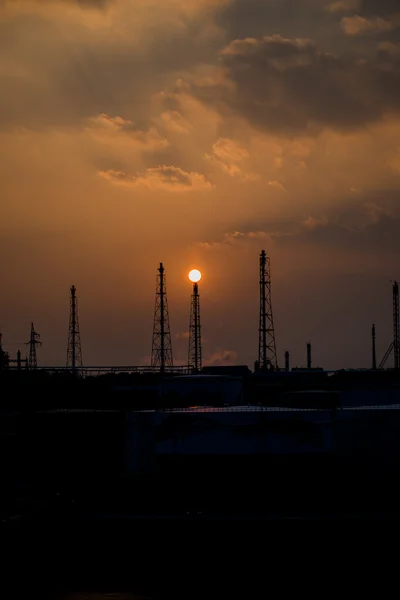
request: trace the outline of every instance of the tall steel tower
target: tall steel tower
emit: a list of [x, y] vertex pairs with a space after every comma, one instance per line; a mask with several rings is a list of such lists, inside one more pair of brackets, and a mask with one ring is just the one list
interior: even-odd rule
[[200, 298], [198, 288], [198, 282], [201, 278], [201, 273], [197, 270], [192, 270], [189, 274], [189, 278], [193, 283], [193, 293], [191, 297], [190, 313], [189, 332], [188, 366], [191, 371], [196, 373], [200, 371], [202, 367], [201, 327], [200, 320]]
[[31, 324], [31, 329], [30, 338], [29, 342], [26, 342], [25, 345], [29, 346], [29, 350], [28, 367], [30, 369], [37, 369], [37, 359], [36, 346], [42, 346], [42, 342], [40, 340], [40, 335], [35, 331], [33, 322]]
[[372, 327], [372, 369], [375, 370], [376, 370], [377, 366], [376, 357], [376, 337], [375, 324], [373, 324]]
[[260, 303], [259, 326], [259, 351], [258, 356], [259, 368], [262, 370], [278, 370], [276, 347], [271, 298], [271, 286], [270, 263], [270, 259], [263, 250], [260, 255]]
[[311, 369], [312, 367], [312, 347], [310, 342], [308, 342], [307, 345], [307, 369]]
[[288, 372], [290, 371], [290, 355], [289, 351], [285, 351], [284, 357], [285, 359], [285, 371]]
[[155, 305], [153, 331], [151, 364], [152, 368], [158, 368], [161, 373], [164, 372], [166, 367], [173, 367], [171, 336], [169, 318], [166, 288], [166, 283], [165, 270], [161, 262], [157, 276]]
[[378, 368], [380, 369], [384, 367], [393, 349], [394, 355], [394, 369], [400, 369], [400, 332], [399, 330], [400, 326], [399, 303], [399, 289], [398, 282], [394, 280], [393, 285], [393, 339], [380, 363]]
[[400, 369], [400, 326], [399, 303], [399, 286], [396, 280], [393, 284], [393, 319], [394, 337], [393, 341], [394, 355], [394, 369]]
[[82, 367], [82, 356], [79, 324], [78, 311], [78, 305], [75, 286], [73, 285], [70, 289], [70, 310], [69, 329], [67, 353], [67, 359], [66, 366], [71, 368], [74, 373], [83, 368]]

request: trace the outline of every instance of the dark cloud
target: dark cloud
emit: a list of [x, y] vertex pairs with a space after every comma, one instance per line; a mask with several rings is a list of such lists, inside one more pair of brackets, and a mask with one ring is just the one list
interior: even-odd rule
[[229, 40], [246, 37], [261, 37], [267, 35], [279, 34], [285, 37], [310, 37], [322, 42], [328, 38], [337, 37], [340, 32], [336, 32], [332, 26], [332, 15], [325, 10], [327, 0], [267, 0], [234, 0], [218, 12], [218, 24], [227, 31]]
[[366, 17], [372, 17], [377, 16], [382, 17], [386, 17], [390, 16], [396, 12], [400, 10], [399, 0], [362, 0], [360, 4], [360, 10], [356, 11], [358, 15], [359, 14]]
[[[61, 4], [74, 4], [84, 8], [103, 9], [113, 4], [116, 0], [23, 0], [26, 2], [33, 4], [40, 4], [40, 5], [53, 3], [57, 2]], [[19, 0], [14, 0], [14, 4], [20, 3]], [[7, 4], [4, 1], [3, 4]], [[1, 1], [0, 4], [1, 7]]]
[[228, 79], [235, 85], [228, 90], [220, 86], [203, 88], [197, 88], [196, 92], [207, 101], [222, 103], [246, 118], [259, 128], [293, 133], [307, 130], [311, 133], [324, 125], [340, 129], [354, 128], [378, 120], [388, 111], [397, 111], [400, 107], [400, 60], [394, 55], [386, 55], [384, 62], [377, 55], [371, 59], [361, 60], [349, 57], [342, 57], [320, 52], [312, 41], [299, 39], [286, 39], [279, 36], [271, 36], [260, 39], [237, 40], [228, 45], [220, 54]]
[[[295, 238], [295, 244], [304, 243], [316, 246], [321, 250], [324, 248], [339, 248], [343, 251], [349, 250], [353, 252], [365, 252], [367, 255], [373, 253], [377, 255], [396, 252], [400, 252], [400, 218], [383, 214], [376, 221], [362, 228], [351, 228], [344, 226], [337, 222], [321, 224], [304, 232]], [[291, 242], [288, 238], [282, 238], [282, 243]]]
[[366, 194], [357, 201], [344, 198], [338, 206], [321, 206], [317, 209], [313, 209], [309, 215], [302, 220], [289, 218], [271, 221], [255, 222], [251, 221], [238, 227], [242, 233], [232, 236], [237, 240], [244, 240], [256, 236], [250, 232], [257, 232], [261, 238], [260, 231], [265, 232], [266, 237], [273, 239], [277, 246], [293, 246], [305, 245], [317, 247], [321, 250], [334, 251], [336, 247], [342, 251], [365, 253], [366, 256], [375, 253], [377, 257], [381, 254], [393, 254], [400, 253], [400, 190], [379, 190], [373, 193]]
[[52, 21], [39, 14], [19, 14], [11, 20], [0, 21], [0, 56], [4, 57], [0, 78], [0, 127], [21, 126], [36, 128], [70, 125], [79, 125], [87, 118], [100, 113], [121, 114], [134, 121], [140, 127], [147, 127], [151, 116], [150, 97], [167, 86], [178, 70], [186, 69], [215, 59], [219, 43], [200, 36], [204, 24], [199, 20], [177, 25], [176, 29], [169, 27], [166, 39], [164, 22], [156, 22], [141, 33], [141, 45], [135, 36], [98, 34], [93, 30], [86, 30], [83, 22], [68, 24]]

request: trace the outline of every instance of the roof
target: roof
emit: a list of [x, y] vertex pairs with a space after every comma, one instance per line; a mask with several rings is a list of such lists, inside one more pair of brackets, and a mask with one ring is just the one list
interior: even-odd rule
[[215, 380], [221, 380], [225, 381], [228, 380], [241, 381], [241, 377], [231, 375], [211, 374], [196, 374], [194, 375], [185, 375], [168, 378], [167, 381], [174, 381], [178, 380], [182, 381], [210, 380], [214, 381]]

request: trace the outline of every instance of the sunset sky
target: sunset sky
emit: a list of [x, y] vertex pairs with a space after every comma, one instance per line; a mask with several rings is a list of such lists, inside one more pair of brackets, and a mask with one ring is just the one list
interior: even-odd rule
[[200, 288], [204, 364], [254, 364], [258, 342], [258, 259], [262, 248], [271, 256], [272, 296], [279, 363], [289, 349], [292, 367], [306, 364], [306, 342], [312, 341], [314, 364], [329, 368], [367, 367], [371, 365], [370, 332], [373, 321], [377, 329], [378, 361], [392, 340], [392, 279], [400, 280], [400, 9], [399, 0], [67, 0], [0, 0], [0, 219], [1, 267], [0, 323], [4, 349], [13, 354], [28, 340], [31, 320], [44, 343], [38, 354], [39, 364], [66, 364], [70, 285], [77, 287], [84, 364], [147, 364], [150, 357], [157, 267], [162, 260], [166, 270], [174, 362], [187, 362], [187, 338], [191, 285], [186, 275], [192, 267], [203, 271]]

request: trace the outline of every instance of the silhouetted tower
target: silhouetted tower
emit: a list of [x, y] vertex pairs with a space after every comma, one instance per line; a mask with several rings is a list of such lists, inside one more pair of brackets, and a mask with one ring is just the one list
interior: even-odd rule
[[393, 285], [393, 340], [389, 346], [384, 356], [379, 365], [379, 369], [383, 368], [393, 349], [394, 355], [394, 369], [400, 369], [400, 335], [399, 328], [400, 324], [399, 307], [399, 291], [398, 282], [394, 280]]
[[399, 286], [396, 280], [393, 284], [393, 319], [394, 337], [393, 341], [394, 351], [394, 369], [400, 369], [400, 326], [399, 303]]
[[189, 340], [188, 361], [189, 369], [194, 372], [199, 372], [202, 367], [202, 355], [201, 336], [200, 313], [200, 299], [197, 281], [193, 285], [193, 293], [191, 297], [189, 332]]
[[29, 346], [29, 350], [28, 367], [30, 369], [37, 369], [37, 357], [36, 346], [42, 346], [42, 342], [40, 340], [40, 335], [35, 331], [33, 322], [31, 324], [31, 331], [30, 338], [29, 342], [26, 342], [25, 345]]
[[289, 351], [285, 351], [285, 371], [288, 372], [290, 371], [290, 356]]
[[270, 259], [263, 250], [260, 255], [260, 303], [259, 326], [259, 353], [258, 360], [261, 370], [274, 370], [278, 369], [274, 328], [271, 298], [271, 286], [270, 263]]
[[152, 346], [151, 364], [152, 368], [158, 368], [162, 374], [166, 367], [173, 367], [171, 336], [169, 318], [166, 288], [166, 283], [165, 270], [161, 262], [158, 270], [156, 290]]
[[307, 369], [311, 369], [312, 367], [312, 349], [310, 341], [308, 344], [307, 342]]
[[9, 365], [9, 357], [8, 353], [4, 352], [2, 346], [2, 334], [0, 331], [0, 370], [7, 368]]
[[372, 369], [376, 370], [377, 366], [376, 359], [376, 341], [375, 326], [373, 323], [372, 328]]
[[75, 373], [82, 368], [82, 355], [80, 333], [78, 311], [78, 305], [75, 286], [73, 285], [70, 289], [70, 311], [69, 328], [66, 366], [70, 368]]

